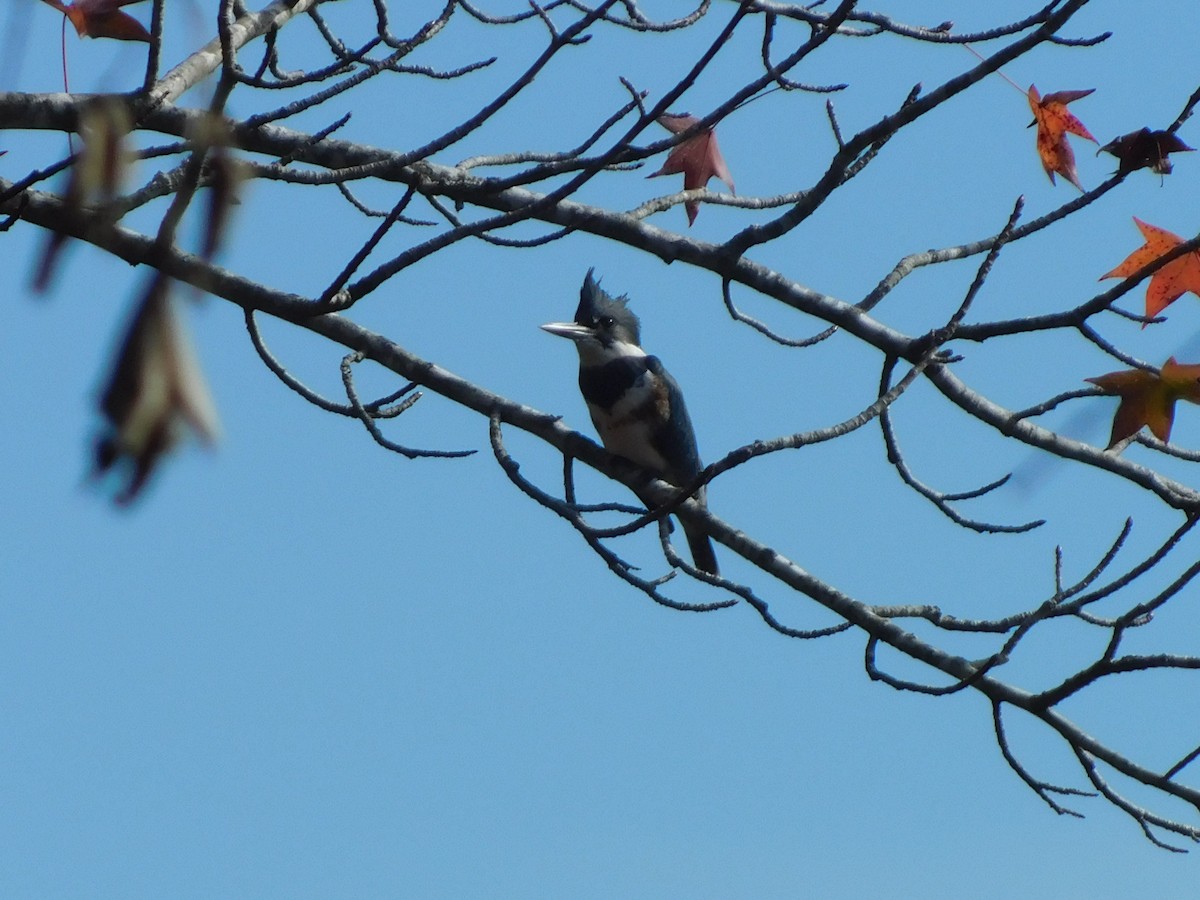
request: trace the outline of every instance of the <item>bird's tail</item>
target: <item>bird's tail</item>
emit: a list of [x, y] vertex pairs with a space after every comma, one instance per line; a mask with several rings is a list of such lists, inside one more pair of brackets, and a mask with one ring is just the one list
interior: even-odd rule
[[692, 555], [695, 567], [713, 576], [719, 575], [718, 565], [710, 538], [707, 534], [683, 522], [683, 530]]
[[[719, 575], [719, 570], [711, 540], [706, 533], [679, 519], [696, 568], [709, 574], [715, 576]], [[704, 486], [692, 498], [706, 506], [706, 490]], [[656, 505], [651, 499], [639, 493], [639, 497], [649, 510], [655, 509]], [[669, 524], [673, 528], [674, 522], [678, 517], [670, 517]]]

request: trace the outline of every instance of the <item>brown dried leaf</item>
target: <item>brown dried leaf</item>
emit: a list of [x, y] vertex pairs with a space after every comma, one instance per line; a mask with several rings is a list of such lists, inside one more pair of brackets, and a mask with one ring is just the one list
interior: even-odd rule
[[1106, 393], [1121, 397], [1114, 419], [1109, 448], [1134, 435], [1144, 427], [1148, 427], [1154, 435], [1164, 442], [1168, 442], [1173, 422], [1176, 401], [1181, 400], [1200, 404], [1200, 364], [1178, 364], [1172, 356], [1163, 365], [1159, 373], [1140, 369], [1126, 370], [1086, 379], [1099, 387]]
[[96, 441], [96, 475], [103, 474], [123, 459], [132, 470], [125, 485], [115, 498], [122, 505], [135, 499], [164, 455], [179, 441], [187, 426], [206, 443], [216, 442], [220, 430], [215, 406], [169, 290], [169, 281], [161, 276], [153, 281], [122, 341], [113, 369], [101, 398], [101, 410], [110, 428]]

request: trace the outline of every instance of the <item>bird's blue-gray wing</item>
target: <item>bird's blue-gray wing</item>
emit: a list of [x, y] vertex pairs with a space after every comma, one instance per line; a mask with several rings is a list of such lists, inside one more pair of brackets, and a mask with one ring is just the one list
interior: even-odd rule
[[[685, 486], [703, 470], [694, 430], [679, 385], [655, 356], [648, 356], [646, 360], [648, 371], [656, 377], [656, 384], [667, 407], [667, 426], [659, 430], [655, 437], [655, 448], [671, 467], [671, 472], [665, 473], [668, 480], [679, 486]], [[719, 574], [719, 568], [710, 539], [705, 533], [684, 522], [683, 529], [696, 567], [713, 575]], [[703, 486], [693, 497], [702, 505], [706, 505], [706, 490]]]
[[664, 392], [668, 418], [667, 425], [656, 434], [655, 448], [671, 466], [668, 480], [682, 486], [698, 475], [703, 467], [699, 455], [694, 429], [679, 385], [656, 356], [648, 356], [646, 360], [647, 368], [659, 381]]

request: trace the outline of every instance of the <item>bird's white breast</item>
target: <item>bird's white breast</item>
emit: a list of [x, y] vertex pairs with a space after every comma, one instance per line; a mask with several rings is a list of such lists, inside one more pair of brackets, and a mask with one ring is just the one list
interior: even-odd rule
[[612, 407], [607, 409], [589, 405], [589, 411], [602, 442], [608, 451], [628, 459], [649, 470], [662, 473], [668, 469], [668, 462], [654, 449], [653, 432], [657, 418], [648, 421], [644, 416], [647, 409], [658, 405], [662, 400], [661, 387], [652, 373], [646, 371], [618, 400]]

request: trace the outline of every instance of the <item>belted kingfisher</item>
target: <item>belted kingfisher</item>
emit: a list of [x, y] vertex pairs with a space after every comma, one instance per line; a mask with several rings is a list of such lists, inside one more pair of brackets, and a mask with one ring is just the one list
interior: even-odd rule
[[[627, 307], [627, 296], [613, 298], [601, 289], [590, 268], [582, 287], [579, 305], [573, 323], [549, 323], [541, 326], [546, 332], [573, 340], [580, 356], [579, 386], [604, 447], [613, 454], [624, 457], [671, 484], [682, 487], [690, 483], [702, 470], [693, 427], [679, 386], [657, 357], [647, 354], [640, 345], [639, 318]], [[683, 529], [697, 568], [713, 575], [718, 574], [718, 565], [708, 536], [683, 522]], [[693, 498], [703, 506], [706, 502], [706, 490], [702, 486]]]

